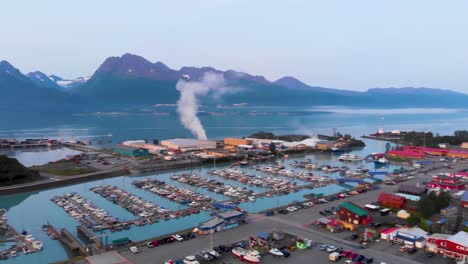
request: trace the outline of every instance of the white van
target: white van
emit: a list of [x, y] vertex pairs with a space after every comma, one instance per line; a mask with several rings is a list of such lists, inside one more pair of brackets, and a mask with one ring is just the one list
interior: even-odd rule
[[341, 256], [340, 253], [336, 252], [334, 252], [329, 255], [329, 260], [335, 262], [339, 260]]

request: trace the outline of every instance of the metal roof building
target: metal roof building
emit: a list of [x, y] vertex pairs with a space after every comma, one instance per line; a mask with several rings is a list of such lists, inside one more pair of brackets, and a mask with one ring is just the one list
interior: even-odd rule
[[177, 138], [173, 139], [165, 140], [161, 141], [161, 145], [171, 149], [182, 150], [197, 150], [212, 149], [216, 149], [216, 142], [214, 141], [202, 140], [194, 139], [180, 138]]

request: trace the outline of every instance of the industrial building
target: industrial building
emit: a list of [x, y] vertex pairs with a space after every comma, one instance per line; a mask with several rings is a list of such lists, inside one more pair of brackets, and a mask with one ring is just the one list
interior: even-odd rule
[[142, 148], [146, 149], [152, 154], [167, 154], [167, 147], [162, 146], [148, 143], [144, 140], [130, 140], [132, 141], [128, 141], [122, 142], [122, 145], [134, 147], [138, 148]]
[[253, 142], [250, 140], [245, 139], [231, 138], [224, 138], [224, 141], [223, 141], [225, 145], [231, 146], [248, 145], [249, 145]]
[[164, 140], [160, 144], [170, 149], [176, 150], [187, 151], [197, 150], [216, 149], [217, 143], [214, 141], [203, 140], [193, 139], [179, 138], [175, 139]]
[[463, 194], [462, 198], [461, 199], [461, 203], [462, 207], [467, 208], [468, 208], [468, 191], [465, 191]]
[[142, 157], [147, 156], [149, 155], [149, 151], [147, 149], [129, 146], [119, 144], [115, 146], [114, 151], [117, 154], [130, 157]]

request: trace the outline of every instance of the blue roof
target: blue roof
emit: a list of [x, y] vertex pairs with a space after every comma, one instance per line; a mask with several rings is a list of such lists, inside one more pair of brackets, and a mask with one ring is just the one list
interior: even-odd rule
[[395, 236], [395, 237], [402, 240], [413, 242], [414, 242], [418, 239], [412, 239], [408, 237], [402, 236], [398, 234]]
[[257, 235], [259, 238], [266, 239], [264, 240], [268, 239], [269, 235], [269, 233], [263, 232], [257, 232]]
[[462, 198], [462, 201], [468, 201], [468, 191], [465, 191]]

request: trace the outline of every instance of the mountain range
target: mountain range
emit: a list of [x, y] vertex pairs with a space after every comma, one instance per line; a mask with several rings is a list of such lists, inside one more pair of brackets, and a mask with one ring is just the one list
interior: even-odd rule
[[36, 109], [42, 110], [51, 109], [98, 109], [102, 107], [117, 108], [122, 105], [139, 105], [172, 104], [176, 102], [180, 95], [175, 86], [179, 79], [199, 80], [206, 72], [214, 72], [223, 75], [228, 87], [234, 87], [235, 92], [225, 94], [218, 101], [209, 96], [201, 99], [201, 103], [216, 105], [220, 104], [229, 105], [242, 103], [257, 106], [339, 106], [393, 108], [412, 107], [466, 107], [468, 103], [468, 95], [450, 90], [427, 88], [372, 88], [362, 92], [328, 88], [308, 85], [295, 78], [289, 76], [281, 78], [275, 81], [269, 81], [265, 77], [232, 70], [223, 71], [208, 67], [183, 67], [178, 70], [172, 69], [160, 61], [153, 63], [140, 56], [128, 54], [118, 57], [111, 57], [105, 60], [91, 77], [82, 77], [72, 80], [66, 80], [56, 75], [47, 75], [39, 71], [32, 72], [24, 75], [7, 61], [0, 61], [0, 109], [18, 109], [25, 111]]

